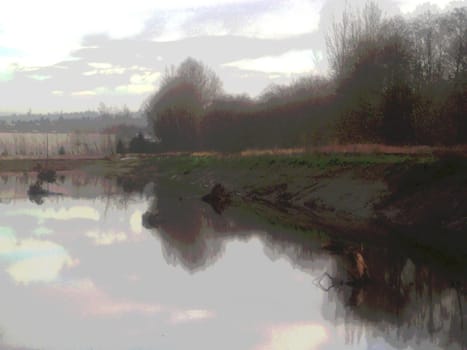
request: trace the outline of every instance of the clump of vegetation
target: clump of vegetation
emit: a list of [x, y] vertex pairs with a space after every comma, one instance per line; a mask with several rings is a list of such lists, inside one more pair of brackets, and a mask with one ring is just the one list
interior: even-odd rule
[[43, 182], [39, 179], [37, 179], [36, 182], [29, 186], [27, 193], [29, 199], [39, 205], [43, 204], [44, 200], [42, 199], [49, 194], [47, 190], [43, 188]]
[[27, 193], [31, 196], [32, 195], [36, 195], [34, 196], [41, 195], [46, 195], [47, 193], [47, 192], [42, 186], [43, 182], [39, 180], [37, 180], [34, 184], [30, 185]]
[[138, 134], [130, 140], [129, 147], [129, 152], [132, 153], [152, 153], [156, 151], [157, 151], [158, 145], [156, 142], [150, 141], [145, 138], [142, 132], [138, 132]]
[[38, 204], [43, 204], [43, 197], [49, 194], [47, 190], [43, 188], [43, 183], [55, 183], [57, 180], [57, 174], [54, 169], [50, 169], [44, 168], [41, 164], [37, 164], [35, 167], [38, 173], [36, 182], [30, 185], [28, 189], [27, 193], [30, 199]]
[[49, 183], [55, 183], [57, 179], [57, 175], [55, 170], [51, 169], [41, 169], [38, 173], [37, 177], [38, 179], [42, 184], [44, 182]]
[[231, 194], [226, 190], [224, 186], [220, 184], [216, 184], [212, 189], [210, 193], [202, 197], [202, 200], [210, 204], [215, 211], [220, 215], [231, 203]]
[[120, 138], [117, 142], [116, 149], [116, 153], [118, 154], [122, 154], [126, 153], [126, 148], [122, 140]]

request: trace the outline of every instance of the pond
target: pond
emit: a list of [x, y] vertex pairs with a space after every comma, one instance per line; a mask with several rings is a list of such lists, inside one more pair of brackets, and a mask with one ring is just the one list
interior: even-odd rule
[[[148, 184], [141, 192], [125, 193], [116, 181], [75, 172], [63, 173], [50, 189], [62, 194], [31, 201], [26, 194], [28, 185], [33, 179], [23, 175], [5, 175], [0, 180], [0, 349], [123, 349], [233, 349], [270, 350], [359, 349], [462, 349], [466, 343], [465, 320], [466, 298], [462, 291], [466, 282], [459, 273], [450, 271], [427, 260], [421, 254], [364, 244], [336, 243], [325, 233], [294, 232], [267, 222], [240, 208], [230, 208], [220, 216], [196, 196], [190, 196], [168, 181]], [[358, 285], [347, 283], [352, 273], [351, 251], [364, 255], [372, 283]]]

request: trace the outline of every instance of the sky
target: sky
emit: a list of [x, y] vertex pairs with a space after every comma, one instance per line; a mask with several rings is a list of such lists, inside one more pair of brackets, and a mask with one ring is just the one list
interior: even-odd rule
[[[339, 17], [347, 0], [135, 0], [131, 1], [91, 0], [70, 1], [52, 0], [3, 0], [0, 13], [0, 114], [11, 113], [72, 111], [95, 110], [100, 102], [116, 107], [126, 105], [133, 110], [139, 109], [153, 92], [157, 90], [160, 78], [166, 67], [177, 65], [189, 56], [205, 63], [217, 73], [223, 82], [225, 91], [234, 94], [246, 93], [255, 97], [271, 84], [285, 84], [303, 75], [328, 73], [325, 35], [334, 19]], [[466, 6], [467, 0], [376, 0], [385, 15], [412, 15], [425, 9], [443, 10], [459, 4]], [[354, 7], [362, 6], [366, 0], [347, 1]]]

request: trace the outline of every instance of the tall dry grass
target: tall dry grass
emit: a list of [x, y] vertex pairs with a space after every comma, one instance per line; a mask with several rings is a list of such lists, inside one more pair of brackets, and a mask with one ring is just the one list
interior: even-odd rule
[[333, 144], [329, 145], [303, 148], [275, 149], [251, 149], [240, 152], [240, 156], [271, 155], [285, 155], [308, 154], [318, 153], [329, 154], [390, 154], [413, 155], [447, 154], [455, 154], [467, 156], [467, 145], [461, 145], [450, 147], [446, 147], [422, 146], [397, 146], [378, 144]]
[[62, 158], [104, 155], [115, 153], [115, 135], [94, 133], [51, 133], [47, 134], [43, 133], [0, 133], [0, 158], [45, 158], [47, 154], [51, 157]]

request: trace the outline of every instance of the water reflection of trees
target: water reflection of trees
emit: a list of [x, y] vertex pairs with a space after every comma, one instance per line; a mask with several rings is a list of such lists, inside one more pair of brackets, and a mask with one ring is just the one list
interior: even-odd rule
[[[356, 287], [338, 286], [329, 289], [329, 299], [335, 302], [335, 309], [329, 304], [325, 304], [323, 311], [326, 317], [345, 324], [349, 342], [351, 342], [361, 330], [355, 329], [355, 324], [370, 324], [376, 335], [384, 337], [395, 348], [404, 348], [409, 341], [413, 347], [423, 349], [424, 345], [418, 342], [428, 339], [446, 349], [451, 348], [460, 349], [467, 344], [463, 319], [465, 315], [465, 282], [460, 275], [449, 275], [449, 271], [436, 269], [436, 267], [394, 252], [392, 249], [373, 249], [365, 254], [368, 265], [371, 269], [371, 282]], [[339, 256], [335, 268], [331, 273], [335, 279], [345, 280], [348, 276], [346, 265], [339, 262]]]
[[123, 189], [115, 178], [105, 177], [76, 170], [69, 171], [59, 171], [57, 175], [57, 180], [55, 183], [47, 184], [47, 190], [52, 193], [44, 193], [28, 192], [30, 185], [36, 181], [36, 173], [22, 173], [4, 174], [1, 176], [0, 197], [0, 203], [9, 203], [28, 198], [33, 203], [41, 205], [45, 202], [59, 202], [65, 198], [84, 199], [89, 199], [93, 200], [98, 198], [106, 201], [108, 207], [117, 207], [125, 210], [128, 203], [135, 199], [135, 196], [140, 198], [143, 196], [152, 195], [151, 185], [146, 186], [136, 192], [128, 192]]
[[223, 250], [222, 236], [217, 234], [216, 231], [222, 231], [223, 217], [215, 218], [209, 215], [208, 209], [192, 198], [184, 198], [185, 194], [182, 190], [172, 186], [168, 183], [157, 183], [156, 195], [153, 199], [149, 209], [143, 216], [143, 225], [147, 228], [154, 228], [153, 233], [161, 239], [164, 256], [169, 263], [175, 264], [180, 263], [191, 272], [204, 268], [207, 264], [216, 260], [221, 254]]
[[[465, 289], [465, 267], [451, 267], [435, 261], [432, 257], [386, 244], [368, 246], [364, 243], [340, 242], [332, 252], [322, 250], [324, 243], [329, 247], [329, 238], [316, 234], [289, 232], [235, 209], [229, 209], [221, 216], [197, 198], [187, 198], [184, 189], [162, 180], [155, 186], [156, 194], [143, 218], [143, 224], [152, 231], [155, 236], [161, 239], [164, 255], [168, 262], [181, 264], [187, 270], [193, 272], [202, 269], [216, 261], [224, 251], [224, 242], [233, 238], [248, 238], [254, 234], [262, 239], [265, 245], [265, 252], [273, 259], [283, 255], [294, 265], [308, 271], [322, 271], [324, 261], [315, 257], [332, 256], [333, 269], [327, 272], [334, 281], [341, 281], [326, 292], [329, 302], [324, 304], [323, 311], [325, 317], [335, 322], [344, 324], [348, 343], [356, 341], [365, 330], [371, 330], [374, 335], [380, 336], [397, 349], [405, 347], [410, 343], [413, 348], [424, 349], [423, 340], [429, 340], [444, 348], [460, 349], [467, 344], [464, 326], [466, 304]], [[353, 272], [355, 251], [361, 252], [368, 270], [369, 278], [363, 283], [344, 283], [355, 280]]]

